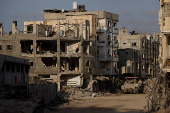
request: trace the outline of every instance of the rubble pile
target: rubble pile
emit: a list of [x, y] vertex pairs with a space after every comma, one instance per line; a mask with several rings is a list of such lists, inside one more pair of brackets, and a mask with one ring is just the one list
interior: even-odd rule
[[114, 94], [107, 92], [101, 92], [95, 93], [91, 91], [89, 91], [91, 90], [87, 88], [83, 89], [76, 87], [70, 86], [66, 86], [68, 87], [63, 87], [61, 90], [61, 91], [59, 95], [61, 95], [65, 98], [75, 99], [83, 97], [97, 97], [106, 96], [110, 96], [114, 95]]
[[144, 91], [143, 92], [148, 94], [151, 93], [153, 87], [155, 82], [155, 79], [147, 79], [144, 83]]
[[62, 88], [60, 93], [62, 93], [60, 94], [66, 98], [75, 98], [86, 97], [90, 97], [92, 94], [92, 92], [87, 89], [83, 89], [75, 87], [69, 86], [65, 87]]

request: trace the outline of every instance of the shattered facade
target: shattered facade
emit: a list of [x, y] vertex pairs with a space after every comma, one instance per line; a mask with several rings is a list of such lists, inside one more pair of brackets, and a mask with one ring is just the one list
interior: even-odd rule
[[100, 17], [100, 16], [102, 12], [100, 12], [98, 13], [97, 26], [97, 68], [106, 70], [105, 71], [105, 74], [110, 75], [118, 75], [118, 71], [117, 67], [118, 57], [117, 53], [118, 45], [117, 34], [118, 36], [117, 22], [119, 21], [118, 18], [114, 17], [114, 15], [113, 13], [105, 12], [105, 16], [106, 15], [108, 16]]
[[159, 17], [160, 35], [161, 39], [161, 44], [162, 46], [160, 48], [161, 52], [159, 61], [161, 65], [161, 67], [163, 70], [164, 71], [168, 73], [169, 72], [170, 72], [169, 64], [170, 62], [169, 63], [170, 55], [169, 57], [170, 53], [169, 51], [170, 39], [170, 14], [169, 16], [170, 8], [170, 0], [160, 0], [159, 2], [160, 6]]
[[[77, 86], [81, 87], [87, 80], [91, 81], [91, 87], [93, 83], [94, 75], [116, 74], [112, 66], [118, 61], [118, 56], [112, 57], [114, 48], [116, 51], [118, 46], [113, 46], [113, 34], [117, 34], [116, 27], [116, 23], [118, 20], [118, 15], [103, 11], [89, 12], [85, 12], [85, 6], [80, 6], [76, 11], [75, 9], [68, 11], [64, 10], [50, 9], [44, 10], [44, 21], [24, 21], [24, 31], [18, 30], [17, 25], [17, 21], [13, 21], [12, 26], [12, 32], [8, 34], [2, 34], [3, 27], [1, 24], [0, 49], [1, 49], [0, 53], [2, 54], [25, 58], [29, 60], [30, 65], [29, 76], [29, 83], [47, 82], [58, 83], [58, 90], [60, 90], [60, 86], [69, 85]], [[97, 40], [98, 33], [102, 35], [102, 33], [97, 32], [98, 27], [105, 27], [105, 30], [102, 36], [100, 40], [106, 40], [103, 47], [99, 47]], [[97, 48], [101, 49], [105, 54], [104, 60], [100, 60], [97, 56]], [[103, 61], [102, 66], [98, 67], [99, 61]], [[108, 47], [110, 49], [107, 56], [107, 51]]]
[[131, 34], [129, 34], [127, 29], [123, 28], [124, 29], [119, 30], [118, 40], [119, 44], [119, 67], [119, 74], [122, 75], [124, 74], [128, 76], [145, 77], [156, 77], [159, 70], [158, 55], [159, 57], [159, 35], [154, 33], [153, 36], [152, 36], [147, 33], [144, 34], [140, 33], [135, 33], [135, 31], [132, 31]]

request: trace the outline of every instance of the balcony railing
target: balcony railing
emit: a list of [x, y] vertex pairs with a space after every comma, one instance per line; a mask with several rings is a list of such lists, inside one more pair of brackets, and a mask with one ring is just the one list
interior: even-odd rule
[[118, 48], [119, 47], [118, 42], [117, 44], [113, 44], [113, 48]]
[[95, 32], [104, 32], [108, 29], [104, 26], [99, 26], [98, 28], [97, 26], [97, 31]]
[[116, 34], [117, 34], [119, 33], [118, 29], [114, 28], [116, 29], [113, 29], [113, 33]]
[[170, 34], [170, 27], [168, 26], [164, 26], [162, 30], [162, 32], [166, 34]]

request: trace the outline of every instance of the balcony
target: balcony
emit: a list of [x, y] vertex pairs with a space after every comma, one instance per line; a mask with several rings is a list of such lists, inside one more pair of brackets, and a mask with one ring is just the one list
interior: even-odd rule
[[112, 27], [108, 27], [108, 32], [112, 33], [113, 32], [113, 28]]
[[98, 41], [97, 44], [97, 46], [105, 46], [105, 41]]
[[104, 26], [99, 26], [98, 28], [97, 26], [96, 32], [104, 32], [108, 29]]
[[116, 62], [120, 61], [119, 60], [119, 58], [117, 57], [113, 57], [113, 61]]
[[105, 55], [98, 55], [97, 58], [98, 61], [105, 61]]
[[107, 55], [106, 60], [107, 61], [112, 61], [113, 57], [111, 55]]
[[165, 34], [170, 34], [170, 26], [164, 26], [161, 32], [163, 32]]
[[112, 33], [114, 34], [118, 34], [119, 32], [117, 28], [114, 28]]
[[118, 43], [114, 44], [113, 43], [113, 48], [118, 48], [119, 47]]
[[110, 41], [108, 41], [107, 46], [112, 46], [112, 42]]

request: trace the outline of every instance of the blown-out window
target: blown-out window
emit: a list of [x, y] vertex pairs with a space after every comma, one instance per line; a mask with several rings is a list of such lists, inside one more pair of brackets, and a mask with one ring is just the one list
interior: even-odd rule
[[135, 43], [130, 44], [133, 46], [137, 46], [137, 44]]
[[143, 64], [142, 67], [143, 71], [145, 68], [145, 66]]
[[7, 45], [7, 49], [8, 51], [12, 51], [13, 45]]

